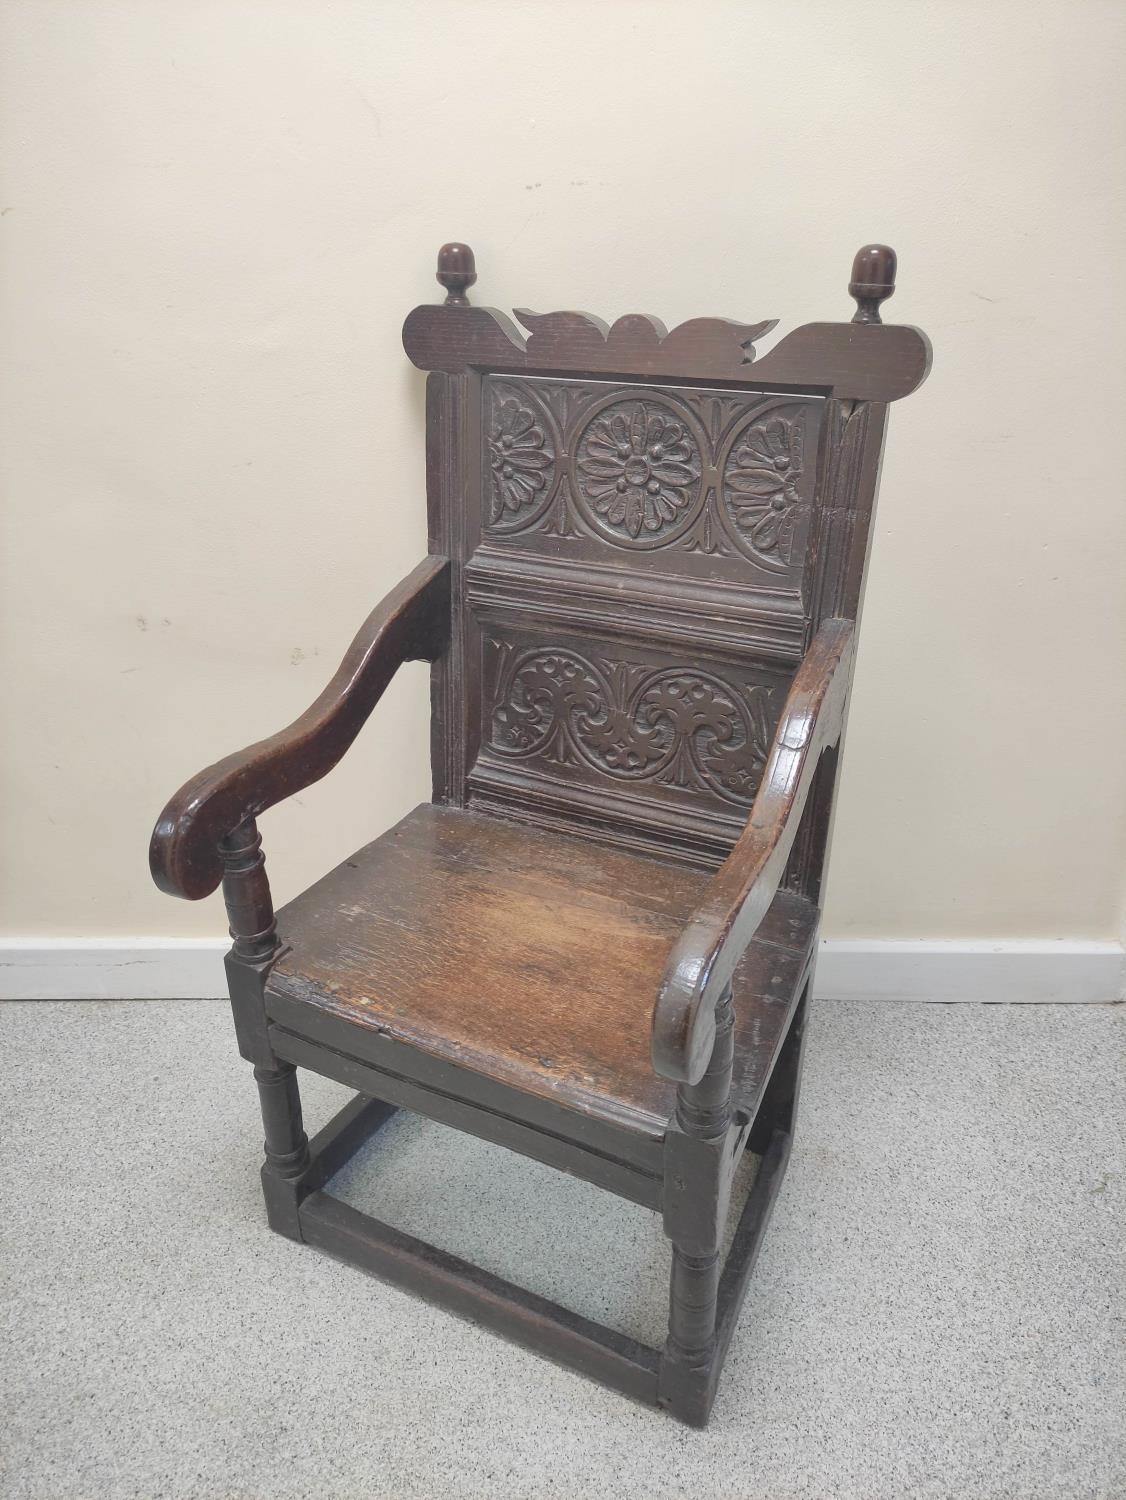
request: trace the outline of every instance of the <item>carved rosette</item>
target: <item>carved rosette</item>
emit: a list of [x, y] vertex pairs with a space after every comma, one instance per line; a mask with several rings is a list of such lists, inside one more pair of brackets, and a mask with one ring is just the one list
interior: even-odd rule
[[553, 492], [556, 462], [555, 449], [550, 437], [546, 417], [534, 402], [519, 390], [513, 391], [502, 387], [495, 391], [487, 428], [487, 459], [490, 477], [489, 520], [491, 528], [500, 531], [519, 529], [534, 523], [545, 510]]
[[734, 538], [754, 560], [767, 568], [785, 570], [791, 564], [796, 515], [803, 502], [799, 487], [803, 471], [804, 437], [804, 416], [800, 412], [793, 416], [773, 414], [748, 423], [733, 441], [723, 471], [722, 498]]
[[813, 505], [815, 458], [820, 418], [816, 398], [797, 399], [759, 393], [624, 388], [607, 393], [588, 383], [561, 380], [523, 381], [507, 378], [488, 381], [484, 420], [485, 484], [483, 529], [487, 537], [519, 539], [521, 547], [542, 534], [557, 551], [594, 561], [603, 546], [652, 557], [652, 568], [699, 575], [699, 557], [716, 560], [719, 578], [746, 578], [745, 559], [763, 573], [799, 586]]
[[574, 494], [579, 507], [593, 528], [619, 544], [662, 544], [679, 531], [694, 508], [700, 487], [701, 457], [697, 443], [684, 421], [670, 408], [654, 400], [627, 399], [602, 408], [584, 428], [576, 446]]
[[770, 742], [769, 689], [761, 684], [740, 689], [707, 670], [672, 668], [654, 669], [625, 661], [589, 660], [572, 649], [542, 648], [511, 654], [502, 666], [492, 716], [491, 749], [501, 757], [545, 762], [546, 768], [582, 765], [622, 782], [656, 781], [686, 789], [709, 792], [744, 807], [752, 802], [765, 762]]

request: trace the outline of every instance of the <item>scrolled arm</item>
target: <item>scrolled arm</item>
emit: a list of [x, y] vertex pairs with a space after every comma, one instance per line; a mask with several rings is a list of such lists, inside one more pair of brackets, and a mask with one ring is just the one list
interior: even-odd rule
[[168, 893], [195, 901], [213, 892], [223, 876], [218, 843], [246, 820], [318, 781], [334, 767], [351, 745], [399, 666], [407, 660], [434, 660], [445, 649], [449, 635], [450, 564], [445, 557], [430, 556], [392, 590], [368, 618], [350, 646], [333, 678], [309, 709], [284, 730], [222, 760], [194, 777], [170, 800], [157, 821], [150, 844], [150, 867], [156, 886]]
[[824, 621], [794, 678], [776, 730], [762, 780], [744, 830], [672, 949], [659, 989], [652, 1022], [651, 1055], [655, 1071], [681, 1083], [697, 1083], [707, 1067], [715, 1039], [715, 1005], [770, 906], [782, 878], [820, 757], [840, 737], [854, 650], [854, 623], [841, 618]]

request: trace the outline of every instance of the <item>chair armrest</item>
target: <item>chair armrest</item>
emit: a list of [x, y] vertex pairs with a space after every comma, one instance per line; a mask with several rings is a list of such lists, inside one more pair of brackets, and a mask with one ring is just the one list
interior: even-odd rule
[[743, 832], [671, 950], [653, 1011], [651, 1054], [656, 1073], [678, 1082], [697, 1083], [707, 1067], [715, 1038], [715, 1005], [770, 906], [782, 878], [822, 751], [836, 743], [841, 732], [853, 657], [854, 623], [841, 618], [824, 621], [795, 675], [775, 733], [762, 781]]
[[351, 745], [399, 666], [407, 660], [433, 660], [444, 650], [449, 638], [450, 563], [445, 557], [430, 556], [393, 589], [365, 621], [328, 685], [313, 704], [286, 729], [218, 762], [193, 778], [170, 800], [157, 821], [150, 844], [150, 867], [155, 884], [164, 891], [190, 900], [200, 899], [215, 890], [223, 876], [218, 844], [241, 823], [316, 782], [332, 769]]

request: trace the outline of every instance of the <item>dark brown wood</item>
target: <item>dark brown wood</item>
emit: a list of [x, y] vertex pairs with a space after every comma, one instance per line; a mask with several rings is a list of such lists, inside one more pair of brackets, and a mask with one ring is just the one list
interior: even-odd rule
[[197, 900], [214, 890], [222, 876], [219, 842], [240, 824], [321, 779], [336, 764], [354, 740], [398, 667], [408, 660], [431, 660], [442, 651], [448, 638], [449, 568], [444, 557], [427, 557], [369, 616], [327, 687], [310, 708], [284, 730], [215, 764], [188, 782], [167, 805], [155, 826], [150, 846], [150, 867], [155, 883], [166, 893]]
[[240, 824], [220, 841], [219, 852], [223, 869], [223, 892], [233, 946], [225, 961], [235, 1028], [241, 1054], [257, 1067], [270, 1069], [275, 1061], [268, 1042], [266, 1014], [263, 999], [265, 978], [280, 949], [261, 841], [254, 818]]
[[[672, 944], [710, 887], [705, 874], [604, 848], [592, 841], [526, 828], [468, 810], [424, 805], [282, 910], [277, 920], [287, 951], [272, 968], [266, 995], [284, 996], [390, 1039], [581, 1115], [661, 1136], [675, 1103], [675, 1090], [650, 1065], [648, 1039], [656, 989]], [[792, 986], [810, 952], [816, 910], [794, 892], [785, 891], [733, 973], [739, 1013], [736, 1090], [754, 1097], [765, 1081], [787, 1022]]]
[[301, 1105], [295, 1067], [277, 1058], [269, 1044], [263, 1000], [264, 980], [280, 949], [273, 906], [258, 829], [250, 816], [219, 841], [223, 891], [234, 946], [226, 959], [239, 1048], [254, 1064], [265, 1136], [262, 1182], [269, 1223], [274, 1230], [296, 1240], [301, 1238], [297, 1212], [301, 1181], [310, 1164], [308, 1139], [303, 1128]]
[[929, 372], [931, 353], [928, 338], [917, 328], [891, 325], [873, 338], [875, 330], [860, 324], [809, 324], [794, 330], [758, 360], [752, 343], [775, 327], [774, 319], [747, 325], [720, 319], [698, 319], [667, 332], [658, 319], [635, 313], [608, 326], [595, 316], [579, 312], [539, 314], [517, 309], [515, 315], [532, 334], [527, 342], [505, 313], [489, 308], [459, 305], [447, 308], [419, 307], [407, 318], [403, 335], [406, 352], [418, 367], [460, 375], [475, 369], [552, 373], [574, 370], [617, 376], [695, 378], [770, 389], [796, 389], [866, 401], [894, 401], [913, 393]]
[[[266, 1139], [263, 1185], [271, 1224], [443, 1302], [697, 1426], [704, 1422], [793, 1139], [820, 905], [888, 409], [926, 378], [931, 348], [918, 329], [882, 325], [879, 307], [895, 291], [895, 252], [866, 245], [853, 261], [853, 322], [806, 324], [756, 356], [773, 323], [698, 318], [671, 330], [641, 314], [606, 323], [578, 312], [504, 314], [468, 305], [477, 267], [468, 245], [448, 243], [438, 257], [446, 304], [416, 309], [405, 321], [404, 348], [428, 374], [426, 465], [429, 557], [369, 619], [325, 693], [287, 730], [200, 774], [169, 803], [154, 832], [150, 859], [158, 886], [194, 900], [222, 881], [234, 943], [226, 964], [239, 1047], [259, 1079]], [[324, 1184], [396, 1108], [407, 1108], [567, 1171], [661, 1213], [672, 1251], [668, 1340], [658, 1355], [332, 1201]], [[345, 752], [401, 661], [431, 661], [433, 805], [418, 810], [274, 915], [255, 817], [325, 774]], [[338, 1079], [360, 1093], [310, 1144], [304, 1136], [295, 1067]], [[719, 1257], [735, 1167], [745, 1149], [765, 1154], [724, 1268]]]
[[822, 627], [794, 680], [780, 719], [747, 826], [673, 946], [660, 986], [653, 1016], [652, 1065], [663, 1076], [693, 1082], [703, 1073], [714, 1046], [714, 1005], [773, 901], [782, 879], [822, 752], [839, 740], [850, 681], [854, 642], [853, 624], [843, 620], [829, 620]]
[[255, 1075], [259, 1090], [263, 1120], [266, 1134], [265, 1150], [268, 1164], [277, 1175], [284, 1177], [300, 1177], [308, 1162], [308, 1139], [303, 1129], [300, 1100], [297, 1088], [294, 1067], [284, 1063], [275, 1069], [255, 1069]]
[[336, 1174], [397, 1112], [396, 1107], [382, 1100], [358, 1094], [309, 1141], [310, 1166], [306, 1174], [304, 1186], [307, 1191], [313, 1191], [327, 1185]]
[[814, 965], [812, 954], [810, 966], [802, 987], [801, 999], [793, 1014], [784, 1042], [754, 1118], [753, 1125], [748, 1137], [748, 1149], [759, 1155], [765, 1154], [774, 1135], [781, 1133], [792, 1136], [794, 1130], [808, 1024], [810, 997]]
[[441, 247], [438, 256], [438, 268], [435, 277], [446, 290], [445, 306], [469, 305], [465, 292], [477, 280], [473, 252], [468, 246], [457, 242], [451, 242]]
[[369, 1062], [273, 1025], [270, 1029], [271, 1043], [278, 1057], [381, 1099], [384, 1102], [509, 1149], [580, 1178], [645, 1207], [659, 1211], [662, 1201], [662, 1179], [632, 1162], [627, 1155], [617, 1156], [607, 1147], [593, 1149], [566, 1135], [554, 1133], [503, 1110], [506, 1100], [515, 1097], [515, 1108], [522, 1109], [518, 1094], [485, 1088], [485, 1101], [475, 1098], [472, 1086], [463, 1086], [460, 1094], [451, 1094], [406, 1076], [381, 1069]]
[[272, 957], [278, 946], [276, 923], [261, 841], [255, 820], [251, 816], [220, 840], [219, 853], [221, 862], [224, 900], [235, 953], [238, 957], [252, 963]]
[[642, 1401], [655, 1404], [658, 1352], [375, 1219], [324, 1193], [314, 1193], [302, 1203], [301, 1214], [305, 1239], [330, 1253], [447, 1306], [573, 1368]]
[[675, 1116], [668, 1135], [664, 1219], [672, 1250], [668, 1336], [661, 1363], [660, 1388], [661, 1400], [685, 1419], [703, 1425], [711, 1408], [710, 1373], [715, 1362], [717, 1302], [721, 1268], [721, 1242], [729, 1201], [733, 1126], [732, 1085], [734, 1018], [730, 983], [717, 998], [712, 1029], [713, 1045], [708, 1065], [699, 1079], [678, 1089]]
[[293, 1189], [310, 1164], [308, 1139], [303, 1128], [302, 1113], [295, 1067], [283, 1061], [274, 1068], [255, 1068], [265, 1135], [262, 1175], [271, 1226], [295, 1239], [300, 1237], [293, 1213], [296, 1207]]
[[310, 1142], [304, 1133], [295, 1064], [277, 1055], [269, 1068], [255, 1067], [265, 1131], [265, 1157], [261, 1174], [268, 1222], [275, 1231], [300, 1242], [304, 1237], [300, 1208], [306, 1196], [323, 1188], [366, 1142], [396, 1113], [396, 1107], [383, 1101], [358, 1095], [339, 1111]]
[[792, 1143], [791, 1135], [776, 1130], [765, 1150], [739, 1220], [717, 1290], [716, 1328], [712, 1360], [702, 1384], [698, 1381], [691, 1395], [695, 1413], [693, 1426], [706, 1424], [729, 1345], [787, 1167]]
[[852, 320], [853, 324], [881, 323], [880, 303], [894, 294], [897, 260], [894, 250], [885, 245], [874, 244], [861, 248], [854, 259], [849, 293], [857, 302], [857, 310]]
[[[642, 1117], [634, 1117], [626, 1124], [568, 1108], [553, 1098], [525, 1093], [486, 1074], [477, 1074], [375, 1029], [355, 1026], [349, 1019], [275, 991], [268, 994], [270, 1048], [305, 1067], [312, 1065], [288, 1053], [296, 1037], [372, 1070], [362, 1078], [350, 1076], [339, 1080], [378, 1096], [381, 1077], [403, 1080], [426, 1096], [441, 1096], [460, 1109], [456, 1126], [473, 1131], [469, 1121], [477, 1110], [520, 1124], [538, 1138], [541, 1134], [580, 1152], [584, 1162], [597, 1155], [622, 1164], [651, 1184], [641, 1196], [651, 1206], [659, 1206], [666, 1121], [651, 1122], [646, 1129]], [[783, 962], [775, 990], [782, 995], [789, 966]], [[395, 1102], [424, 1114], [428, 1109], [403, 1097]], [[502, 1144], [523, 1148], [506, 1138]], [[777, 1008], [786, 1016], [786, 1007], [780, 1001]], [[785, 1031], [777, 1022], [770, 1031]]]

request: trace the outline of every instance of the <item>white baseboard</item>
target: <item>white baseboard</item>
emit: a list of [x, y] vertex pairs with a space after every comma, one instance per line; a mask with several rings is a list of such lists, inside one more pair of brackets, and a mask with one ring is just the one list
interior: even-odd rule
[[[824, 941], [817, 968], [816, 991], [820, 998], [953, 1002], [1105, 1003], [1126, 998], [1126, 956], [1121, 944], [1078, 940], [939, 941], [861, 940]], [[229, 944], [219, 939], [121, 938], [0, 938], [0, 1000], [223, 998], [227, 996], [222, 956]]]
[[0, 938], [0, 1000], [31, 999], [142, 999], [221, 998], [227, 994], [223, 956], [231, 944], [221, 939], [178, 939], [162, 937], [80, 938]]
[[1078, 940], [859, 940], [828, 940], [822, 944], [814, 988], [819, 998], [962, 1002], [1041, 1003], [1105, 1003], [1126, 999], [1126, 952], [1119, 943]]

